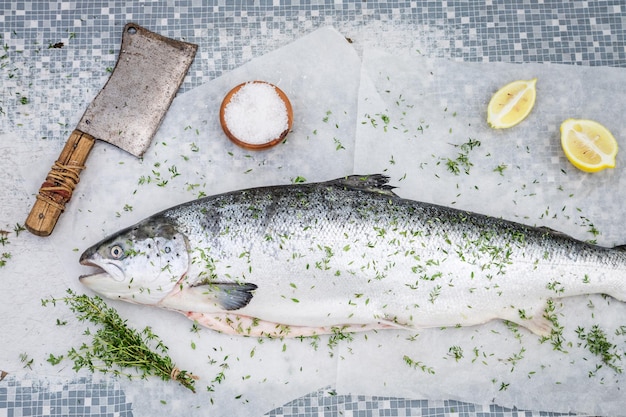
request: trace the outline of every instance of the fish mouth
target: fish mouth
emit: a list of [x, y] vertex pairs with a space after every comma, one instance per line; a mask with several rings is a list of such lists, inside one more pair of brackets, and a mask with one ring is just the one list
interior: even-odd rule
[[84, 284], [107, 277], [119, 282], [124, 280], [124, 274], [122, 269], [118, 265], [110, 263], [102, 263], [92, 259], [80, 259], [80, 264], [82, 265], [91, 267], [95, 269], [93, 273], [79, 276], [79, 281]]
[[92, 291], [108, 298], [120, 298], [126, 295], [127, 286], [123, 285], [118, 277], [123, 276], [119, 267], [113, 268], [113, 271], [111, 270], [114, 265], [110, 264], [107, 265], [108, 270], [104, 268], [104, 266], [93, 260], [80, 260], [82, 265], [93, 267], [94, 269], [92, 273], [81, 275], [79, 277], [79, 282]]

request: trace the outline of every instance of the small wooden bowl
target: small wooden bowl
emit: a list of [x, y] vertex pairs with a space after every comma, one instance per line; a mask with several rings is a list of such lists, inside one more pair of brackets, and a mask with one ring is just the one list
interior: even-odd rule
[[249, 143], [242, 139], [235, 136], [229, 129], [225, 119], [225, 110], [234, 95], [249, 82], [239, 84], [227, 93], [222, 102], [220, 109], [220, 123], [225, 134], [232, 142], [243, 148], [251, 150], [260, 150], [267, 149], [274, 146], [283, 141], [291, 129], [293, 124], [293, 110], [290, 101], [284, 92], [274, 85], [263, 81], [252, 81], [252, 83], [262, 83], [274, 87], [278, 95], [285, 105], [287, 113], [287, 128], [276, 138], [264, 143]]

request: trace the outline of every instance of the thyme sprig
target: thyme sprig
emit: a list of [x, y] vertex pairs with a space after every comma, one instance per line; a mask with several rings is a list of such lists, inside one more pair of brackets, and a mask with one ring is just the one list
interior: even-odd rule
[[[195, 393], [194, 383], [197, 377], [187, 371], [178, 369], [167, 354], [168, 349], [160, 338], [152, 332], [151, 328], [147, 327], [140, 331], [135, 330], [127, 325], [127, 321], [122, 319], [114, 308], [109, 307], [99, 296], [90, 297], [86, 295], [78, 295], [69, 288], [65, 297], [56, 299], [52, 298], [42, 300], [42, 306], [54, 305], [58, 302], [62, 302], [68, 306], [80, 322], [88, 321], [101, 327], [94, 334], [90, 329], [86, 329], [84, 334], [92, 337], [91, 345], [84, 343], [77, 349], [72, 347], [65, 356], [74, 362], [73, 370], [87, 369], [92, 372], [110, 373], [116, 376], [124, 376], [129, 378], [138, 377], [145, 380], [148, 376], [156, 376], [165, 381], [173, 379]], [[129, 372], [132, 368], [136, 373]]]

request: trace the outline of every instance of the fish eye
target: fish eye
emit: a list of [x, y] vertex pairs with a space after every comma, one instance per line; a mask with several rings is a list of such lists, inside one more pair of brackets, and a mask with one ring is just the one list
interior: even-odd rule
[[110, 253], [111, 257], [115, 259], [119, 259], [123, 257], [124, 253], [124, 252], [123, 248], [119, 245], [115, 245], [110, 248]]

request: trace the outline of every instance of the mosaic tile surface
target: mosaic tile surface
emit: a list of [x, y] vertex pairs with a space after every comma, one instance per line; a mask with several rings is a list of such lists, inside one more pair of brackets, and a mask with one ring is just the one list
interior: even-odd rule
[[[86, 103], [104, 83], [115, 62], [121, 29], [126, 22], [135, 21], [157, 32], [198, 43], [201, 50], [181, 90], [185, 91], [208, 81], [253, 58], [283, 45], [322, 26], [333, 25], [353, 40], [355, 46], [379, 42], [381, 31], [385, 33], [385, 46], [391, 49], [413, 43], [426, 55], [473, 61], [534, 62], [553, 62], [586, 65], [626, 66], [625, 34], [626, 6], [620, 1], [489, 1], [479, 2], [451, 1], [243, 1], [239, 2], [155, 1], [126, 4], [114, 1], [82, 2], [78, 1], [20, 2], [2, 0], [0, 4], [0, 41], [4, 48], [1, 63], [3, 81], [2, 110], [16, 109], [25, 99], [43, 109], [50, 119], [25, 118], [19, 111], [1, 119], [0, 127], [34, 130], [43, 138], [55, 137], [80, 114]], [[49, 85], [66, 87], [50, 89]]]
[[124, 393], [120, 389], [118, 384], [111, 382], [101, 382], [95, 383], [87, 379], [83, 378], [70, 382], [52, 381], [32, 381], [27, 379], [19, 380], [11, 377], [0, 383], [0, 417], [52, 416], [81, 416], [132, 417], [132, 405], [126, 401]]
[[[0, 131], [26, 132], [39, 138], [61, 140], [80, 116], [86, 105], [103, 85], [115, 64], [121, 30], [126, 22], [134, 21], [159, 33], [200, 44], [198, 55], [181, 90], [185, 92], [322, 26], [333, 25], [350, 39], [356, 49], [382, 42], [391, 50], [409, 45], [428, 56], [468, 61], [549, 62], [578, 65], [626, 67], [626, 4], [621, 0], [562, 1], [558, 0], [484, 0], [480, 1], [428, 0], [423, 1], [383, 0], [203, 0], [143, 1], [139, 2], [58, 0], [54, 1], [16, 1], [0, 0]], [[94, 383], [87, 379], [48, 384], [9, 377], [0, 382], [0, 417], [39, 416], [133, 416], [132, 405], [115, 383]], [[563, 415], [549, 412], [515, 410], [457, 402], [333, 395], [331, 389], [323, 389], [293, 401], [268, 413], [269, 416], [441, 416], [522, 417]]]
[[304, 416], [352, 416], [375, 417], [391, 416], [406, 417], [412, 416], [431, 417], [449, 416], [460, 417], [532, 417], [541, 415], [543, 417], [560, 417], [574, 414], [552, 413], [548, 412], [536, 413], [529, 411], [505, 408], [493, 405], [484, 406], [452, 400], [437, 401], [419, 400], [414, 400], [386, 397], [369, 397], [354, 395], [336, 395], [331, 389], [326, 389], [304, 396], [266, 414], [269, 417]]

